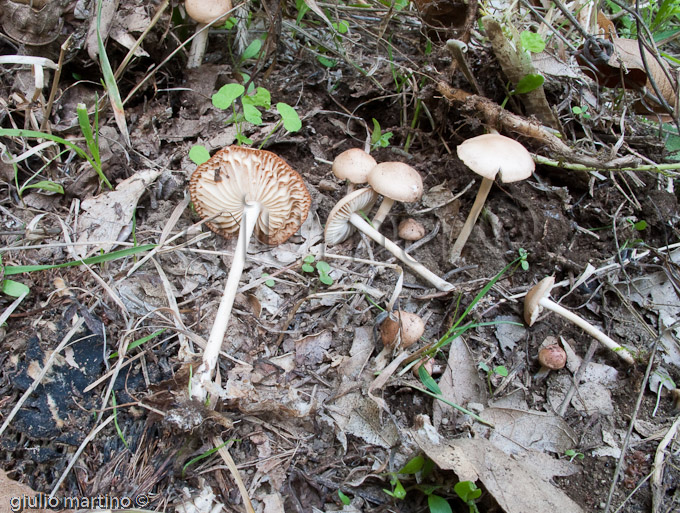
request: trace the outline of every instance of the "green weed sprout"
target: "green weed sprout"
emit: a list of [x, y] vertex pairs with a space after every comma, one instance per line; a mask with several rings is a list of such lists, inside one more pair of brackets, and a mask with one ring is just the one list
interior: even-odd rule
[[[391, 490], [383, 489], [384, 492], [395, 499], [402, 500], [407, 496], [407, 489], [402, 485], [399, 475], [413, 475], [420, 473], [423, 478], [427, 477], [431, 472], [434, 467], [434, 462], [428, 458], [421, 455], [417, 455], [406, 463], [399, 471], [387, 473], [390, 479]], [[446, 499], [434, 493], [441, 486], [435, 485], [428, 485], [418, 484], [408, 489], [416, 489], [428, 496], [428, 506], [430, 513], [452, 513], [452, 510]]]
[[520, 248], [518, 249], [519, 259], [519, 263], [523, 271], [529, 271], [528, 253], [524, 248]]
[[213, 454], [226, 445], [230, 442], [235, 440], [234, 439], [230, 439], [217, 446], [212, 448], [197, 456], [189, 461], [183, 466], [182, 471], [182, 478], [184, 478], [186, 470], [189, 466]]
[[454, 491], [458, 496], [462, 500], [469, 506], [469, 513], [480, 513], [476, 505], [475, 500], [481, 496], [482, 491], [471, 481], [460, 481], [454, 487]]
[[393, 132], [387, 132], [383, 133], [380, 125], [378, 121], [374, 118], [372, 118], [373, 126], [373, 130], [371, 134], [371, 150], [375, 150], [378, 146], [384, 148], [389, 146], [389, 142], [392, 136], [393, 136]]
[[591, 114], [587, 112], [588, 110], [588, 105], [583, 105], [585, 106], [572, 106], [571, 110], [574, 115], [580, 117], [585, 120], [587, 120], [591, 118]]
[[[272, 279], [267, 279], [264, 283], [266, 286], [271, 288], [274, 287], [275, 283], [276, 282]], [[261, 277], [265, 278], [269, 276], [271, 276], [267, 273], [262, 273]]]
[[303, 272], [312, 273], [316, 270], [319, 276], [319, 280], [324, 284], [329, 286], [333, 284], [333, 278], [329, 274], [331, 270], [330, 266], [327, 262], [323, 261], [315, 262], [315, 257], [312, 255], [308, 255], [303, 259], [303, 263], [301, 268]]
[[350, 498], [339, 489], [338, 488], [337, 493], [339, 498], [343, 505], [348, 506], [352, 503], [351, 502]]
[[508, 369], [504, 366], [498, 366], [490, 368], [486, 363], [482, 362], [477, 366], [487, 374], [487, 382], [489, 394], [493, 394], [491, 382], [491, 378], [494, 374], [505, 378], [508, 374]]
[[383, 489], [385, 493], [394, 498], [401, 500], [406, 497], [406, 490], [400, 480], [398, 475], [413, 475], [421, 471], [424, 467], [425, 459], [421, 454], [409, 460], [398, 472], [388, 472], [387, 474], [390, 480], [391, 490]]
[[[244, 121], [260, 127], [263, 123], [261, 110], [268, 111], [272, 108], [270, 91], [263, 87], [258, 87], [251, 93], [247, 93], [245, 87], [237, 82], [222, 86], [212, 97], [212, 102], [215, 107], [221, 110], [231, 110], [232, 114], [227, 123], [233, 123], [236, 128], [236, 140], [238, 145], [250, 145], [254, 142], [244, 134], [243, 129]], [[294, 108], [284, 102], [280, 102], [275, 105], [275, 109], [279, 116], [279, 120], [261, 144], [261, 149], [271, 137], [282, 125], [287, 132], [292, 133], [299, 131], [302, 126], [301, 120]], [[197, 145], [192, 147], [189, 153], [189, 158], [195, 163], [199, 165], [206, 161], [209, 157], [208, 151], [203, 146]]]
[[569, 458], [569, 462], [573, 462], [574, 459], [584, 460], [585, 456], [584, 454], [573, 449], [569, 449], [565, 451], [564, 456], [568, 458]]
[[119, 425], [118, 420], [118, 411], [116, 397], [115, 392], [112, 392], [112, 402], [114, 421], [115, 428], [118, 435], [127, 449], [129, 450], [129, 446], [125, 439], [124, 435]]

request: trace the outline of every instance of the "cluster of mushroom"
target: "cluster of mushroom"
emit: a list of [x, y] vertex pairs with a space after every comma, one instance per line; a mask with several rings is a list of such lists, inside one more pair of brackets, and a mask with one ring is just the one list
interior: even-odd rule
[[[344, 241], [357, 229], [382, 246], [400, 260], [413, 272], [441, 291], [449, 291], [453, 289], [453, 285], [440, 278], [422, 264], [409, 255], [395, 243], [377, 231], [395, 202], [417, 202], [422, 195], [423, 185], [421, 175], [409, 165], [399, 162], [386, 162], [378, 164], [369, 154], [360, 149], [353, 148], [342, 153], [333, 162], [332, 170], [336, 177], [349, 182], [348, 189], [352, 190], [334, 206], [328, 217], [325, 230], [325, 240], [328, 245], [334, 245]], [[383, 195], [383, 200], [371, 223], [367, 222], [360, 213], [368, 214], [378, 198], [378, 194]], [[367, 183], [371, 186], [354, 190], [354, 186]]]

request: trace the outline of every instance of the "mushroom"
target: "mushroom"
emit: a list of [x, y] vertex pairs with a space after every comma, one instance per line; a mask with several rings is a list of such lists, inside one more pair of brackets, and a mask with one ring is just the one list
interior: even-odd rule
[[422, 319], [416, 314], [399, 310], [394, 312], [384, 320], [380, 327], [381, 339], [386, 348], [393, 350], [398, 347], [402, 349], [408, 348], [418, 341], [424, 332], [425, 325]]
[[333, 208], [327, 218], [325, 230], [325, 240], [328, 245], [334, 245], [344, 241], [352, 234], [353, 228], [357, 228], [377, 243], [381, 245], [413, 271], [441, 291], [448, 291], [453, 290], [454, 286], [435, 275], [422, 264], [418, 262], [395, 243], [388, 239], [374, 228], [357, 213], [361, 211], [369, 212], [377, 198], [376, 193], [371, 188], [357, 189], [341, 199]]
[[540, 380], [546, 377], [551, 370], [559, 370], [565, 367], [567, 359], [567, 355], [564, 349], [557, 343], [550, 343], [552, 344], [544, 345], [539, 351], [538, 356], [538, 360], [541, 367], [534, 377], [535, 379]]
[[368, 183], [376, 192], [384, 197], [383, 201], [375, 215], [372, 221], [373, 226], [378, 229], [391, 209], [395, 201], [408, 202], [418, 201], [422, 195], [423, 189], [423, 184], [421, 176], [415, 169], [408, 165], [400, 162], [387, 162], [378, 164], [371, 169], [367, 178]]
[[402, 239], [409, 241], [416, 241], [422, 239], [425, 235], [425, 227], [421, 223], [416, 220], [412, 218], [407, 218], [400, 222], [398, 226], [398, 236]]
[[523, 180], [529, 177], [533, 173], [535, 166], [531, 156], [523, 145], [507, 137], [497, 134], [485, 134], [467, 140], [457, 147], [457, 155], [472, 171], [482, 176], [482, 181], [471, 210], [459, 235], [450, 252], [450, 261], [454, 261], [459, 258], [487, 198], [496, 176], [499, 176], [502, 182], [507, 183]]
[[340, 153], [334, 160], [332, 166], [332, 172], [338, 179], [348, 181], [347, 189], [347, 193], [354, 191], [354, 185], [358, 185], [366, 183], [368, 174], [372, 168], [377, 165], [376, 160], [369, 154], [363, 150], [358, 148], [353, 148]]
[[252, 232], [261, 242], [272, 245], [281, 244], [296, 232], [307, 216], [311, 202], [309, 193], [300, 175], [282, 159], [269, 151], [233, 146], [229, 146], [219, 151], [210, 159], [195, 170], [191, 177], [190, 192], [194, 207], [201, 218], [209, 218], [206, 224], [212, 230], [226, 238], [231, 238], [238, 230], [238, 238], [225, 288], [207, 344], [204, 351], [202, 363], [192, 378], [192, 396], [200, 400], [206, 399], [206, 387], [210, 382], [218, 361], [219, 352], [225, 334], [239, 281], [244, 268], [247, 249]]
[[524, 319], [529, 326], [532, 326], [540, 314], [543, 308], [553, 311], [567, 320], [577, 325], [590, 335], [616, 354], [627, 363], [631, 365], [635, 363], [634, 359], [628, 351], [595, 327], [577, 315], [549, 299], [550, 291], [554, 284], [555, 278], [551, 276], [545, 278], [529, 290], [525, 298], [524, 309]]
[[231, 0], [185, 0], [185, 9], [188, 15], [198, 23], [195, 36], [192, 42], [187, 65], [188, 68], [196, 68], [200, 66], [204, 57], [208, 39], [208, 29], [206, 26], [222, 21], [232, 8]]

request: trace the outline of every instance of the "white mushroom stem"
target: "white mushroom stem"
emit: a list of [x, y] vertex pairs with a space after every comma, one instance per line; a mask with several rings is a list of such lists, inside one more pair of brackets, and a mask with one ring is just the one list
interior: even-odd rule
[[394, 203], [393, 199], [386, 197], [385, 196], [381, 204], [372, 221], [373, 226], [377, 231], [385, 219], [387, 215], [390, 211]]
[[616, 354], [628, 364], [634, 365], [635, 361], [631, 354], [624, 348], [612, 339], [582, 318], [546, 297], [542, 297], [539, 301], [540, 306], [556, 313], [581, 328], [594, 338]]
[[219, 358], [219, 354], [229, 321], [236, 293], [245, 264], [247, 248], [262, 209], [262, 204], [258, 202], [244, 204], [239, 233], [234, 255], [222, 298], [203, 354], [202, 363], [197, 370], [192, 379], [192, 397], [202, 401], [207, 397], [207, 385], [211, 383]]
[[205, 24], [199, 23], [196, 28], [196, 32], [191, 45], [187, 64], [187, 68], [191, 69], [199, 67], [202, 63], [206, 50], [208, 39], [209, 28]]
[[350, 223], [380, 245], [384, 247], [393, 255], [400, 260], [415, 273], [421, 277], [441, 291], [450, 291], [454, 289], [453, 285], [439, 277], [409, 255], [400, 247], [382, 234], [367, 222], [357, 213], [352, 213], [349, 219]]
[[494, 181], [487, 178], [483, 178], [479, 189], [471, 210], [459, 235], [450, 252], [449, 258], [452, 263], [459, 258], [466, 243], [482, 210], [491, 189], [493, 185]]

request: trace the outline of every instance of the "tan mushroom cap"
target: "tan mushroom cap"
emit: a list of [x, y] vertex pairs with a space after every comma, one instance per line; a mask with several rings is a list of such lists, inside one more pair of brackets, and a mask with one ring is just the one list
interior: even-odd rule
[[539, 303], [544, 297], [548, 297], [555, 282], [555, 278], [551, 276], [543, 279], [528, 291], [525, 298], [524, 307], [524, 319], [528, 326], [532, 326], [542, 311], [542, 307]]
[[227, 14], [232, 8], [231, 0], [185, 0], [185, 8], [188, 15], [198, 23], [206, 24], [211, 22], [219, 16]]
[[405, 202], [414, 202], [419, 200], [422, 195], [423, 189], [423, 184], [421, 175], [415, 169], [408, 165], [400, 162], [384, 162], [373, 167], [369, 173], [368, 178], [368, 183], [375, 191], [383, 196], [396, 201]]
[[483, 177], [493, 181], [498, 174], [502, 182], [509, 183], [529, 178], [535, 169], [534, 161], [525, 147], [517, 141], [499, 134], [484, 134], [465, 141], [457, 147], [457, 155], [471, 170]]
[[410, 241], [416, 241], [422, 239], [425, 235], [425, 227], [421, 223], [416, 220], [412, 218], [407, 218], [400, 222], [398, 229], [398, 236], [402, 239]]
[[357, 148], [353, 148], [340, 153], [334, 160], [332, 166], [332, 172], [338, 179], [347, 180], [355, 184], [363, 184], [367, 182], [367, 176], [371, 169], [377, 165], [376, 161], [372, 156], [361, 149]]
[[345, 241], [352, 233], [354, 228], [349, 220], [352, 214], [361, 211], [368, 213], [375, 202], [377, 198], [377, 194], [370, 188], [366, 188], [356, 190], [341, 199], [333, 208], [329, 214], [326, 222], [325, 233], [325, 240], [328, 245], [333, 245]]
[[244, 205], [248, 202], [259, 202], [262, 206], [262, 212], [258, 218], [254, 233], [261, 242], [273, 245], [281, 244], [296, 232], [307, 217], [311, 203], [311, 198], [301, 176], [282, 159], [270, 151], [234, 146], [229, 146], [219, 151], [210, 159], [195, 170], [190, 180], [190, 192], [194, 207], [201, 218], [217, 217], [206, 223], [210, 229], [226, 238], [238, 233]]
[[395, 346], [401, 323], [401, 348], [408, 348], [420, 339], [424, 332], [425, 325], [422, 319], [416, 314], [400, 310], [396, 312], [396, 320], [389, 317], [383, 321], [380, 329], [382, 343], [392, 350]]
[[565, 350], [558, 344], [552, 344], [545, 347], [541, 348], [538, 355], [538, 359], [541, 366], [553, 370], [558, 370], [565, 367], [567, 360], [567, 355]]

